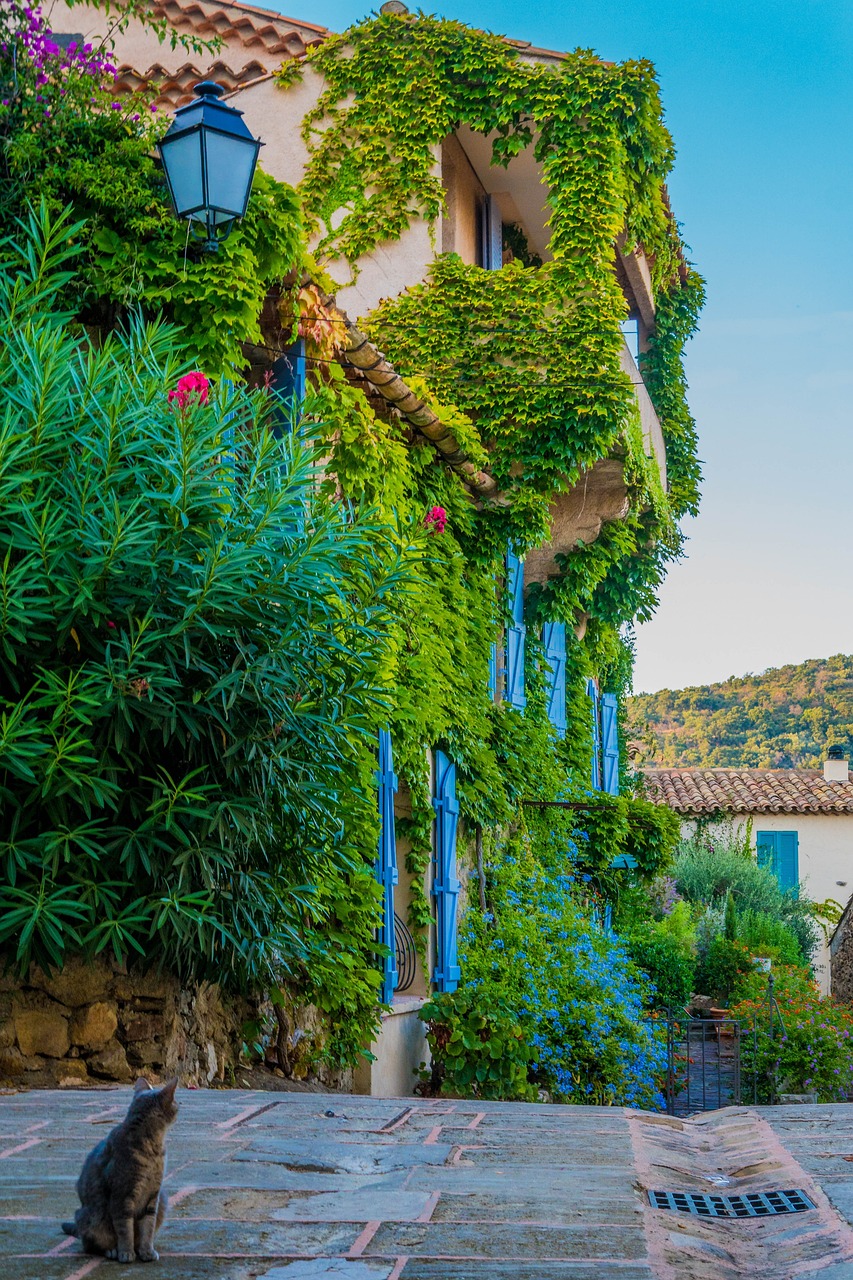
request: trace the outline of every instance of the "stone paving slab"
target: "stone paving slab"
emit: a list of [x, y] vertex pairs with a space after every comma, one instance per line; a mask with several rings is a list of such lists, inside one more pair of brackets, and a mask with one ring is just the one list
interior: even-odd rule
[[[424, 1280], [440, 1276], [464, 1279], [563, 1280], [649, 1280], [638, 1196], [632, 1184], [631, 1140], [624, 1113], [609, 1109], [305, 1095], [187, 1091], [180, 1095], [180, 1116], [170, 1136], [167, 1185], [174, 1207], [158, 1239], [163, 1280]], [[77, 1242], [61, 1236], [57, 1222], [75, 1208], [74, 1183], [85, 1154], [125, 1112], [131, 1091], [119, 1089], [92, 1095], [47, 1092], [0, 1099], [0, 1280], [139, 1280], [140, 1268], [83, 1257]]]

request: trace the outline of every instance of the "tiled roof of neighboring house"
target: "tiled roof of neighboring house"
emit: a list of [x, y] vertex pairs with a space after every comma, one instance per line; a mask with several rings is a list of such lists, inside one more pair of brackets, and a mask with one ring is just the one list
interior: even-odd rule
[[158, 103], [172, 110], [193, 98], [193, 87], [201, 80], [214, 79], [230, 92], [275, 71], [284, 61], [304, 56], [308, 48], [321, 42], [329, 32], [327, 28], [232, 0], [154, 0], [150, 7], [157, 18], [165, 18], [177, 33], [207, 41], [218, 37], [222, 47], [207, 60], [204, 55], [191, 55], [177, 68], [158, 62], [146, 68], [138, 68], [126, 63], [119, 66], [118, 88], [129, 93], [153, 81], [159, 85]]
[[825, 781], [822, 771], [814, 770], [716, 769], [644, 769], [644, 774], [650, 799], [687, 816], [732, 813], [853, 813], [853, 775], [848, 774], [848, 781]]

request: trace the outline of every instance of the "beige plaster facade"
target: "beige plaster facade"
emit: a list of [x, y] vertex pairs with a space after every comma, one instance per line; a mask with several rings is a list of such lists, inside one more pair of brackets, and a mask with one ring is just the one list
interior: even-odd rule
[[353, 1072], [353, 1089], [355, 1093], [375, 1097], [412, 1097], [418, 1077], [416, 1073], [421, 1064], [428, 1065], [431, 1061], [425, 1025], [418, 1016], [418, 1012], [425, 1002], [425, 997], [405, 994], [394, 997], [390, 1012], [383, 1014], [380, 1032], [369, 1048], [375, 1059], [371, 1062], [366, 1060]]

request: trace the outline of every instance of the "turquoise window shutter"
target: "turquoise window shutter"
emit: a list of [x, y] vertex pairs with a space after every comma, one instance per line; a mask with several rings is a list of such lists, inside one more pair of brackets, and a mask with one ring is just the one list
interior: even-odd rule
[[566, 704], [566, 645], [565, 624], [557, 622], [545, 623], [543, 631], [543, 643], [546, 659], [549, 669], [547, 691], [547, 712], [549, 719], [560, 737], [565, 737], [567, 727]]
[[600, 790], [602, 785], [601, 778], [601, 745], [599, 691], [596, 682], [590, 678], [587, 685], [587, 692], [591, 702], [592, 738], [592, 752], [591, 785], [594, 790]]
[[760, 865], [768, 867], [777, 879], [781, 888], [797, 897], [799, 886], [798, 851], [798, 832], [758, 832], [756, 838], [757, 859]]
[[434, 874], [432, 893], [436, 904], [436, 927], [437, 957], [433, 976], [435, 985], [440, 992], [451, 992], [456, 990], [460, 976], [457, 948], [457, 902], [460, 886], [456, 874], [456, 846], [459, 806], [456, 795], [456, 767], [442, 751], [435, 751], [435, 782], [433, 804], [435, 811]]
[[508, 605], [512, 623], [507, 627], [506, 642], [506, 671], [507, 681], [506, 698], [516, 710], [523, 710], [526, 705], [524, 674], [525, 646], [524, 603], [524, 586], [523, 563], [513, 552], [507, 551], [506, 559]]
[[619, 795], [618, 709], [617, 698], [614, 693], [604, 693], [600, 700], [600, 712], [603, 770], [603, 790], [612, 795]]
[[778, 879], [777, 860], [777, 832], [758, 832], [756, 836], [756, 849], [758, 865], [767, 867]]
[[282, 355], [273, 363], [271, 370], [270, 390], [278, 403], [272, 415], [273, 431], [276, 436], [289, 433], [299, 416], [306, 391], [306, 366], [305, 339], [300, 337], [286, 349]]
[[394, 798], [398, 788], [398, 780], [393, 768], [391, 736], [389, 730], [380, 730], [378, 756], [378, 803], [380, 818], [380, 832], [376, 871], [377, 878], [383, 890], [383, 910], [380, 931], [380, 941], [388, 950], [388, 954], [382, 958], [383, 974], [380, 996], [383, 1003], [390, 1003], [397, 985], [395, 938], [394, 887], [398, 881], [394, 805]]

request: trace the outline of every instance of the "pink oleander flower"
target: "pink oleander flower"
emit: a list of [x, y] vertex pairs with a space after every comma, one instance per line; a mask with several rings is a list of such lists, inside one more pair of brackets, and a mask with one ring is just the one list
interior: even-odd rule
[[189, 404], [195, 401], [201, 404], [207, 403], [209, 395], [209, 381], [205, 375], [199, 371], [193, 371], [179, 379], [176, 389], [169, 391], [168, 398], [169, 402], [175, 401], [180, 409], [184, 409]]
[[427, 513], [424, 519], [424, 523], [430, 534], [439, 534], [443, 533], [447, 522], [447, 512], [442, 506], [433, 506]]

